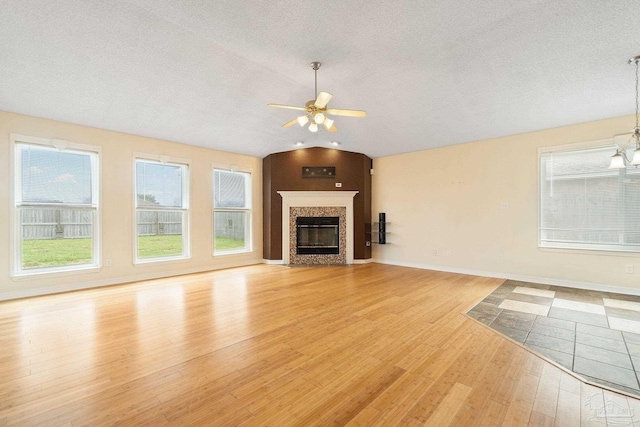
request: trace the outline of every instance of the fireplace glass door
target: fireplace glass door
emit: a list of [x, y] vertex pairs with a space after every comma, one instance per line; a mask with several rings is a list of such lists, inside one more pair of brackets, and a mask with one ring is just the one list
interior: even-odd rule
[[310, 254], [339, 254], [339, 217], [296, 217], [296, 253], [301, 255]]

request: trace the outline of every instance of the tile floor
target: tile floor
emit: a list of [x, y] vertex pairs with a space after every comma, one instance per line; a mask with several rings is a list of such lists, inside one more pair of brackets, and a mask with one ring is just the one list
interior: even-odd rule
[[640, 397], [640, 297], [514, 281], [508, 280], [470, 310], [467, 314], [490, 327], [587, 379]]

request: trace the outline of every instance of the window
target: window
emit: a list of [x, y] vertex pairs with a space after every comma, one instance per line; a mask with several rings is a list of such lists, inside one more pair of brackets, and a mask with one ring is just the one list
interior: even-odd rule
[[539, 243], [541, 247], [640, 252], [640, 169], [631, 168], [623, 169], [608, 169], [611, 156], [615, 151], [610, 141], [607, 146], [591, 147], [552, 152], [540, 152], [540, 212]]
[[214, 169], [213, 180], [213, 188], [214, 210], [213, 218], [214, 228], [214, 254], [246, 252], [251, 250], [251, 234], [250, 230], [251, 216], [251, 174], [246, 172], [237, 172], [225, 170]]
[[14, 274], [18, 276], [31, 274], [85, 269], [99, 267], [99, 197], [98, 170], [99, 148], [59, 141], [11, 135], [15, 155], [14, 198], [14, 214], [15, 236], [13, 243]]
[[136, 222], [136, 237], [135, 241], [136, 263], [188, 258], [188, 165], [184, 163], [163, 162], [139, 158], [135, 160]]

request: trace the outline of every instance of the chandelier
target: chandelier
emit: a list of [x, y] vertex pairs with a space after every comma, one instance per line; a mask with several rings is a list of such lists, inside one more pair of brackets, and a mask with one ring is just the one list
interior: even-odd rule
[[[612, 157], [609, 169], [621, 169], [625, 168], [629, 165], [637, 166], [640, 165], [640, 137], [639, 114], [639, 68], [640, 56], [636, 56], [628, 60], [629, 64], [635, 63], [636, 71], [636, 121], [632, 136], [624, 147], [618, 146], [616, 152]], [[631, 160], [627, 157], [626, 152], [628, 146], [633, 143], [635, 143], [635, 149]]]

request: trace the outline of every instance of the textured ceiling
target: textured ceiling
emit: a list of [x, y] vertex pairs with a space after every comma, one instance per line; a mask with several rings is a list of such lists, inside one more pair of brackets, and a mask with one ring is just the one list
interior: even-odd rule
[[[306, 146], [326, 145], [329, 140], [341, 141], [341, 148], [378, 157], [630, 114], [634, 112], [635, 69], [625, 61], [640, 53], [640, 0], [525, 1], [502, 0], [384, 1], [344, 0], [340, 2], [311, 1], [165, 0], [3, 0], [0, 12], [0, 110], [20, 113], [255, 156], [293, 149], [294, 141], [303, 140]], [[268, 108], [267, 103], [302, 105], [314, 97], [314, 77], [309, 62], [321, 60], [318, 89], [334, 94], [329, 107], [367, 110], [367, 118], [336, 117], [337, 133], [319, 132], [315, 135], [297, 125], [283, 130], [280, 125], [296, 117], [296, 111]]]

